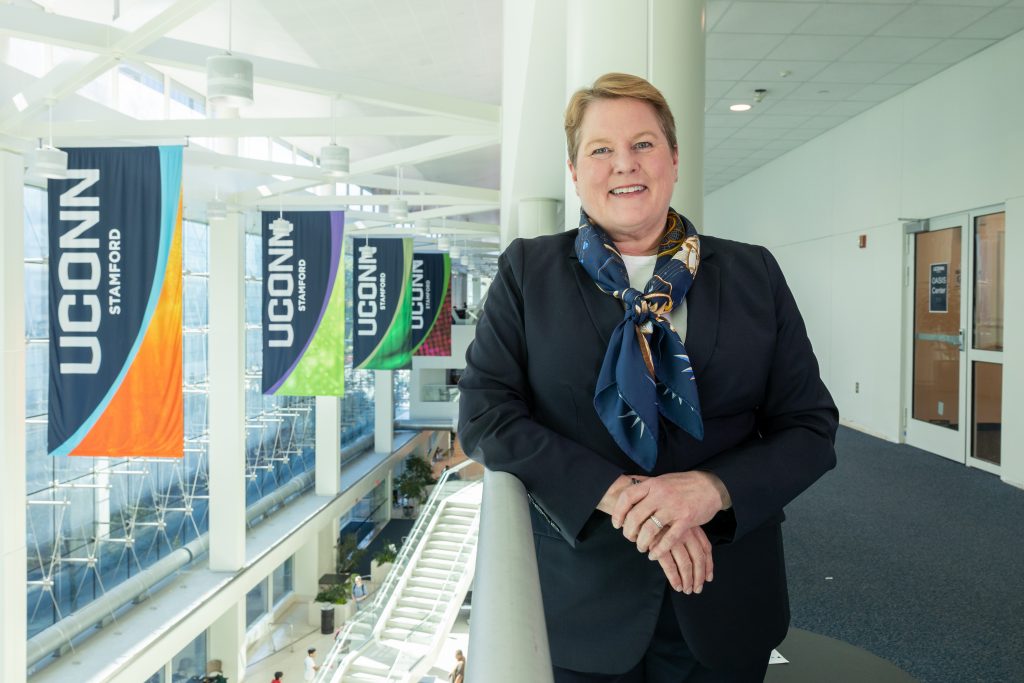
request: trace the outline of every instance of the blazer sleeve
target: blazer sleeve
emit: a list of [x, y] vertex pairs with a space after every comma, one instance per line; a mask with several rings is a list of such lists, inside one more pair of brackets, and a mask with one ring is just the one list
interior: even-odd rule
[[460, 391], [458, 437], [468, 455], [493, 470], [512, 473], [523, 482], [533, 503], [556, 531], [574, 548], [585, 524], [612, 483], [623, 471], [591, 450], [533, 419], [533, 391], [529, 377], [525, 303], [523, 294], [524, 244], [517, 238], [499, 258], [497, 274], [489, 288], [483, 313], [478, 323], [474, 340], [467, 350], [465, 371], [459, 384]]
[[726, 542], [740, 538], [781, 513], [784, 506], [835, 465], [834, 441], [838, 423], [838, 412], [832, 398], [820, 377], [819, 368], [794, 298], [776, 261], [766, 248], [761, 250], [773, 296], [776, 327], [776, 341], [762, 405], [756, 411], [757, 434], [734, 448], [724, 451], [701, 464], [698, 469], [713, 472], [723, 481], [732, 499], [731, 516], [720, 513], [711, 525], [716, 536]]

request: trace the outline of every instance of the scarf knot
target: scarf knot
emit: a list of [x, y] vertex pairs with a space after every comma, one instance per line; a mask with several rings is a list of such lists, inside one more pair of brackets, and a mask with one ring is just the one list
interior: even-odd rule
[[594, 407], [608, 431], [622, 450], [645, 471], [652, 472], [657, 460], [659, 416], [663, 416], [698, 440], [703, 439], [703, 427], [694, 373], [682, 340], [670, 323], [669, 314], [679, 306], [692, 285], [699, 267], [700, 253], [699, 237], [693, 224], [669, 208], [665, 232], [658, 247], [654, 273], [641, 291], [631, 286], [628, 273], [621, 255], [610, 237], [582, 211], [575, 251], [581, 265], [602, 292], [621, 300], [625, 308], [623, 319], [612, 332], [595, 389]]
[[643, 326], [649, 327], [657, 315], [651, 306], [650, 302], [645, 294], [631, 287], [627, 287], [622, 293], [622, 299], [625, 305], [626, 312], [626, 317], [638, 327]]

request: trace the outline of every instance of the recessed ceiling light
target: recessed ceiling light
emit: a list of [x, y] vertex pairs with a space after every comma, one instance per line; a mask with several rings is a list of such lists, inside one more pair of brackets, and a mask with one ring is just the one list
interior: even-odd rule
[[730, 106], [730, 110], [736, 112], [743, 112], [747, 111], [751, 109], [751, 105], [743, 103], [738, 104], [734, 104]]
[[28, 101], [23, 93], [19, 92], [12, 98], [15, 105], [18, 111], [21, 112], [28, 108]]
[[259, 185], [256, 190], [264, 197], [270, 196], [272, 193], [271, 189], [266, 185]]

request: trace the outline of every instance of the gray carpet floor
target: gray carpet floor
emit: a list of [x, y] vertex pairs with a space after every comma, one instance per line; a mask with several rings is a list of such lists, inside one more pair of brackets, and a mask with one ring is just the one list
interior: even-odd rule
[[837, 441], [838, 466], [788, 507], [784, 530], [794, 626], [849, 642], [891, 661], [924, 683], [1024, 683], [1024, 492], [1001, 482], [1000, 478], [907, 446], [894, 444], [841, 427]]

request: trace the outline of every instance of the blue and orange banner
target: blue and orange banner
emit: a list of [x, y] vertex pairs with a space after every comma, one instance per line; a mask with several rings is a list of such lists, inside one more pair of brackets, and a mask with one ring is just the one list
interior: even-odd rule
[[401, 369], [411, 367], [412, 354], [411, 325], [411, 277], [413, 254], [412, 239], [375, 238], [353, 239], [353, 286], [352, 290], [353, 320], [353, 368], [358, 369]]
[[412, 343], [415, 356], [451, 356], [451, 328], [452, 324], [450, 286], [451, 261], [447, 253], [414, 253], [412, 269]]
[[120, 457], [183, 457], [182, 324], [182, 147], [140, 147], [68, 149], [69, 177], [48, 183], [50, 372], [49, 377], [48, 451], [53, 455]]
[[262, 212], [263, 274], [263, 394], [272, 395], [311, 396], [342, 396], [344, 392], [344, 284], [342, 261], [344, 212], [309, 211], [305, 212]]

